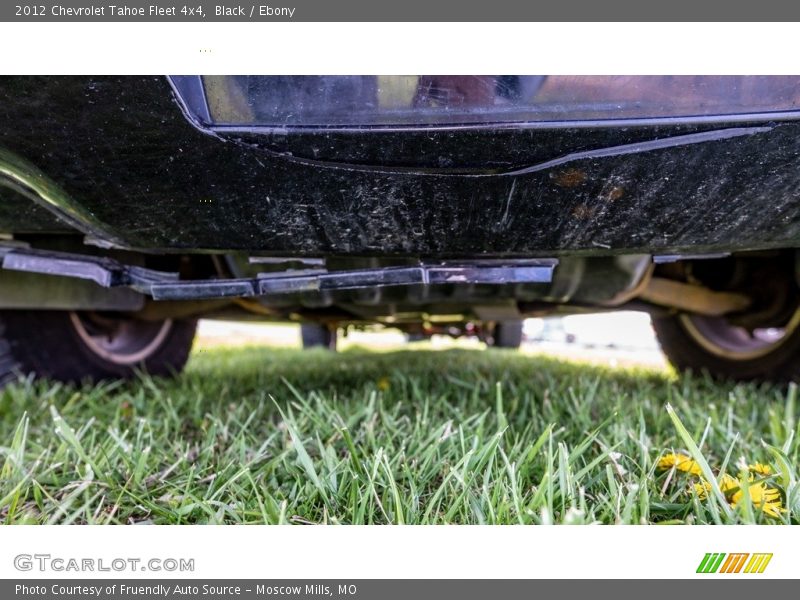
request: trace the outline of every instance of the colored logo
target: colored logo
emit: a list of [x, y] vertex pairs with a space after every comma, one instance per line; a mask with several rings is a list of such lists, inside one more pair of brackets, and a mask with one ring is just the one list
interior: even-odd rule
[[706, 553], [696, 570], [697, 573], [763, 573], [773, 557], [773, 553], [756, 553], [752, 554], [746, 553]]

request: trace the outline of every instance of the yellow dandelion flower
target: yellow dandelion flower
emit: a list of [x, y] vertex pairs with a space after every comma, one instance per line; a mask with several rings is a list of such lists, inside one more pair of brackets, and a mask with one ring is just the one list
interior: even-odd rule
[[772, 469], [770, 465], [765, 464], [757, 462], [748, 466], [748, 470], [756, 474], [764, 476], [768, 476], [772, 474]]
[[[728, 498], [740, 489], [740, 485], [739, 480], [727, 474], [723, 474], [718, 481], [719, 488]], [[699, 483], [693, 484], [693, 488], [699, 499], [706, 499], [712, 490], [712, 484], [701, 477]]]
[[696, 494], [699, 499], [706, 499], [711, 491], [712, 487], [710, 483], [706, 480], [702, 480], [698, 483], [693, 484], [693, 488]]
[[[765, 514], [778, 518], [783, 510], [780, 493], [777, 489], [767, 487], [764, 483], [757, 483], [748, 486], [748, 491], [752, 505], [762, 510]], [[741, 502], [744, 496], [743, 490], [736, 491], [731, 498], [731, 504], [735, 507]]]
[[[718, 484], [727, 501], [734, 507], [741, 503], [745, 496], [743, 488], [747, 489], [750, 502], [754, 507], [770, 517], [779, 517], [784, 511], [780, 490], [770, 486], [764, 481], [755, 482], [755, 475], [768, 476], [772, 471], [768, 465], [758, 463], [748, 466], [749, 474], [745, 473], [738, 478], [725, 474], [719, 475]], [[699, 482], [693, 484], [689, 491], [693, 490], [698, 499], [705, 500], [711, 495], [712, 485], [700, 475]], [[673, 457], [665, 457], [663, 468], [677, 468], [689, 471], [691, 469], [679, 466], [687, 461], [680, 461]]]
[[663, 456], [657, 463], [657, 468], [661, 470], [665, 470], [673, 468], [696, 475], [701, 475], [702, 472], [698, 463], [688, 456], [680, 453], [671, 453]]
[[738, 491], [740, 487], [740, 483], [738, 479], [733, 477], [728, 474], [723, 474], [719, 480], [719, 486], [721, 491], [727, 496]]
[[390, 387], [390, 381], [388, 377], [383, 377], [378, 380], [377, 385], [378, 389], [382, 391], [387, 391]]

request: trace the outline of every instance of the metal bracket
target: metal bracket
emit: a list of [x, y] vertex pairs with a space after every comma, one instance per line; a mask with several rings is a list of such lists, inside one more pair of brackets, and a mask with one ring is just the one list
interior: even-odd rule
[[156, 300], [189, 300], [237, 297], [270, 296], [329, 290], [344, 290], [395, 286], [473, 284], [499, 285], [529, 283], [548, 283], [552, 280], [553, 270], [558, 263], [557, 259], [493, 259], [453, 262], [423, 263], [413, 266], [377, 268], [330, 272], [324, 269], [313, 269], [260, 274], [255, 278], [231, 279], [181, 280], [178, 274], [123, 264], [110, 258], [6, 246], [0, 248], [3, 269], [78, 278], [91, 280], [103, 287], [129, 287]]
[[692, 254], [680, 254], [658, 255], [654, 255], [651, 261], [655, 264], [667, 264], [681, 261], [704, 260], [710, 260], [724, 258], [730, 256], [730, 252], [720, 252], [716, 253]]
[[144, 293], [148, 293], [151, 286], [158, 282], [178, 281], [179, 277], [178, 273], [171, 273], [123, 264], [111, 258], [61, 252], [23, 248], [16, 246], [5, 246], [0, 249], [3, 269], [91, 280], [103, 287], [116, 287], [123, 286], [130, 287]]

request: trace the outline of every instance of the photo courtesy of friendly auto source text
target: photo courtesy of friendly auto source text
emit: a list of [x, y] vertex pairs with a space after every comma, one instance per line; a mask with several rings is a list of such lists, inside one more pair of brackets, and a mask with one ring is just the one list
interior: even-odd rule
[[[768, 25], [683, 23], [687, 47], [666, 46], [668, 26], [601, 22], [609, 42], [586, 23], [529, 23], [504, 1], [493, 9], [507, 21], [447, 23], [423, 11], [415, 23], [357, 22], [375, 9], [352, 0], [330, 21], [309, 1], [281, 7], [253, 4], [44, 4], [2, 18], [0, 90], [0, 518], [4, 526], [0, 585], [17, 597], [331, 596], [440, 595], [449, 581], [466, 595], [518, 595], [541, 585], [604, 581], [619, 594], [636, 594], [635, 579], [669, 579], [741, 594], [794, 575], [800, 505], [800, 402], [800, 73], [781, 61], [792, 25], [770, 37]], [[697, 36], [718, 45], [743, 32], [771, 48], [763, 74], [752, 66], [753, 43], [730, 47], [729, 58], [694, 53]]]

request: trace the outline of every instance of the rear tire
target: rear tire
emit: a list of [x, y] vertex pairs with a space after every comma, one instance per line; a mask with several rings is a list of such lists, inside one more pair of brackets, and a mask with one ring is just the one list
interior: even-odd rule
[[337, 332], [335, 328], [331, 328], [325, 325], [317, 323], [301, 323], [301, 336], [303, 348], [307, 349], [319, 347], [325, 348], [332, 351], [336, 351], [337, 339]]
[[748, 332], [727, 322], [723, 317], [702, 317], [679, 313], [667, 317], [653, 318], [653, 326], [663, 351], [671, 363], [679, 370], [706, 371], [715, 378], [742, 381], [760, 380], [782, 382], [800, 379], [800, 309], [783, 329], [767, 329]]
[[16, 311], [0, 311], [0, 384], [4, 384], [18, 377], [33, 374], [37, 377], [49, 378], [66, 382], [76, 382], [85, 379], [97, 380], [131, 378], [138, 369], [159, 376], [168, 376], [181, 371], [187, 361], [196, 330], [196, 321], [188, 319], [149, 322], [86, 312], [20, 310]]
[[507, 321], [497, 322], [494, 328], [492, 336], [492, 346], [500, 348], [518, 349], [521, 344], [523, 336], [523, 320], [515, 320], [513, 321]]

